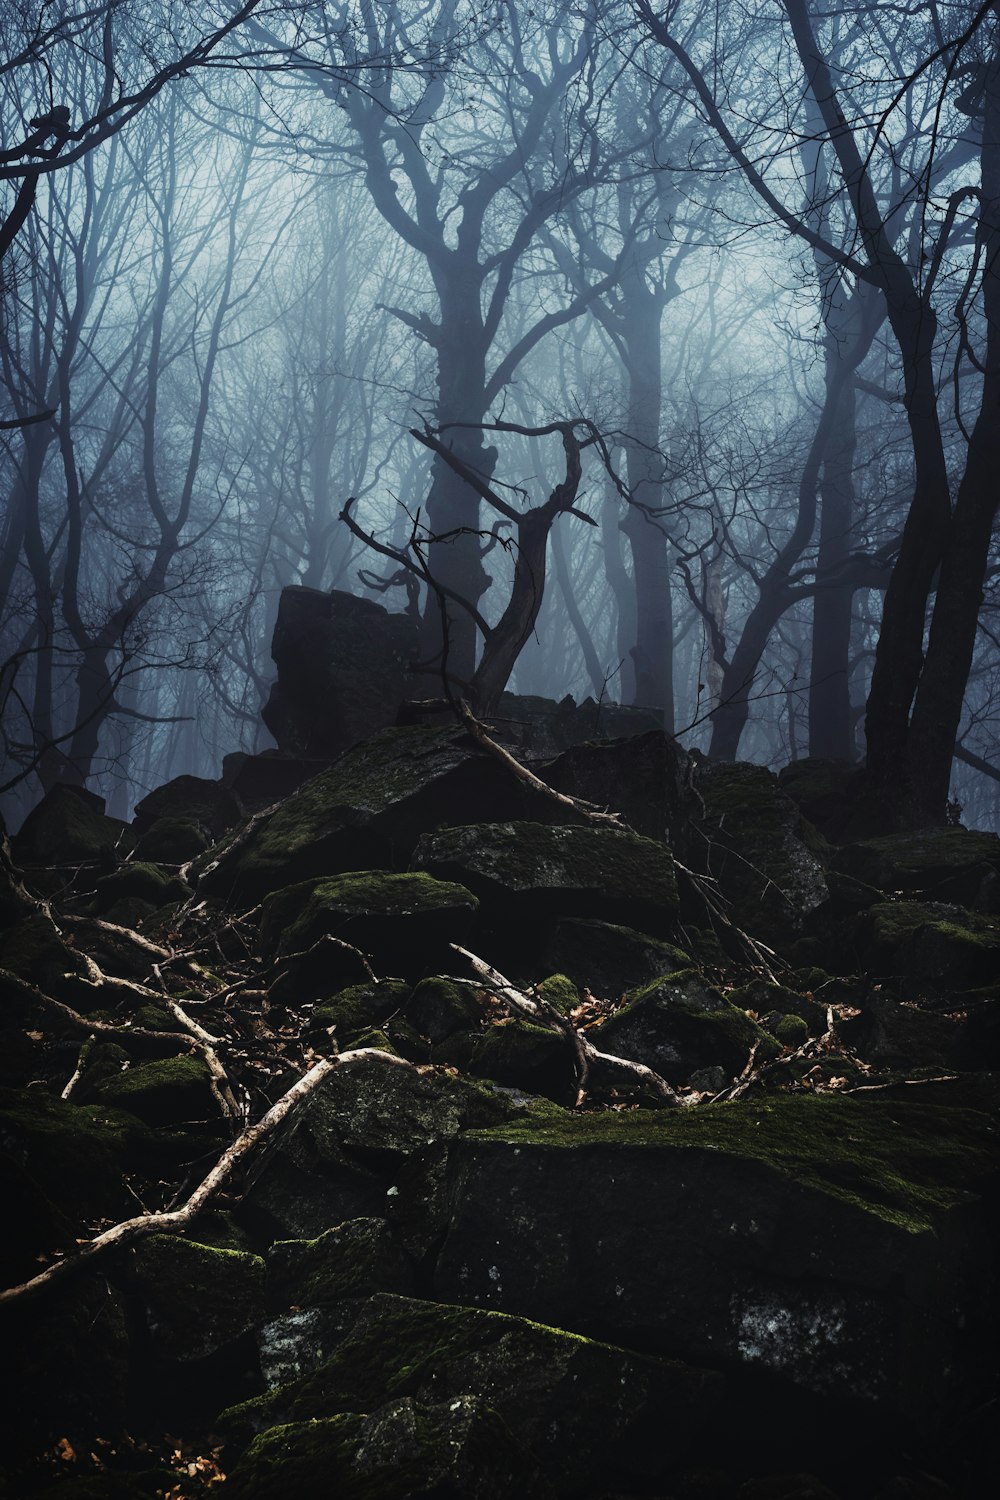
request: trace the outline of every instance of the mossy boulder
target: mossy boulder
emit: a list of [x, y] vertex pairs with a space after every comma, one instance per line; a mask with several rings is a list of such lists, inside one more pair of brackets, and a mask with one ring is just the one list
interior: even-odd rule
[[333, 1492], [342, 1500], [407, 1500], [407, 1496], [478, 1496], [485, 1500], [503, 1500], [512, 1494], [539, 1497], [550, 1493], [537, 1476], [534, 1464], [496, 1413], [474, 1396], [462, 1395], [446, 1401], [418, 1402], [409, 1397], [386, 1404], [369, 1415], [348, 1413], [311, 1422], [282, 1424], [256, 1439], [227, 1481], [235, 1500], [283, 1500], [291, 1494], [298, 1500], [327, 1500]]
[[171, 1058], [134, 1062], [126, 1069], [103, 1079], [93, 1091], [101, 1105], [127, 1111], [149, 1125], [175, 1125], [218, 1117], [218, 1108], [211, 1093], [209, 1069], [200, 1058], [183, 1056]]
[[797, 1049], [809, 1039], [810, 1031], [807, 1021], [797, 1014], [791, 1013], [783, 1013], [774, 1023], [772, 1030], [772, 1035], [784, 1048]]
[[257, 1255], [166, 1235], [148, 1235], [139, 1241], [132, 1252], [132, 1282], [142, 1304], [154, 1351], [161, 1357], [186, 1364], [206, 1358], [243, 1336], [264, 1320], [265, 1262]]
[[513, 1118], [520, 1112], [501, 1091], [456, 1076], [442, 1068], [404, 1066], [379, 1058], [364, 1059], [356, 1067], [335, 1071], [314, 1093], [303, 1113], [298, 1132], [301, 1144], [309, 1143], [322, 1158], [329, 1154], [334, 1161], [341, 1150], [387, 1153], [400, 1158], [439, 1140], [449, 1139], [461, 1130]]
[[[40, 912], [33, 912], [0, 931], [0, 968], [8, 970], [50, 995], [64, 999], [76, 1007], [85, 991], [80, 981], [85, 971], [81, 956], [68, 946], [49, 916]], [[6, 1004], [25, 1005], [24, 997], [12, 986]], [[93, 989], [88, 993], [92, 1001]]]
[[517, 942], [518, 933], [567, 915], [625, 917], [636, 926], [662, 936], [671, 931], [679, 905], [672, 856], [665, 846], [627, 831], [609, 827], [550, 826], [524, 822], [498, 822], [446, 828], [422, 838], [414, 854], [414, 866], [447, 880], [460, 880], [482, 900], [485, 916], [496, 925], [515, 928], [510, 940]]
[[778, 773], [778, 783], [782, 792], [794, 802], [806, 819], [832, 843], [840, 843], [864, 816], [861, 800], [865, 779], [864, 770], [843, 760], [808, 757], [792, 761]]
[[782, 791], [775, 776], [764, 767], [741, 763], [710, 763], [699, 766], [695, 784], [705, 806], [702, 828], [708, 840], [708, 868], [732, 906], [736, 922], [750, 933], [773, 943], [784, 943], [800, 931], [806, 916], [829, 898], [822, 860], [827, 848], [824, 839], [804, 819], [795, 803]]
[[653, 982], [629, 997], [629, 1003], [601, 1025], [591, 1037], [602, 1051], [646, 1064], [674, 1085], [685, 1083], [693, 1072], [715, 1065], [720, 1066], [730, 1078], [740, 1074], [755, 1044], [760, 1062], [778, 1054], [780, 1047], [743, 1011], [737, 1008], [695, 971], [689, 969]]
[[128, 1166], [134, 1165], [145, 1142], [145, 1130], [133, 1116], [98, 1105], [79, 1106], [37, 1089], [26, 1091], [0, 1090], [0, 1170], [9, 1219], [3, 1245], [3, 1271], [12, 1281], [37, 1269], [36, 1256], [71, 1247], [70, 1241], [90, 1222], [117, 1215], [132, 1204], [122, 1181]]
[[988, 917], [948, 904], [901, 901], [875, 904], [846, 928], [830, 957], [845, 968], [876, 974], [911, 992], [959, 993], [992, 982], [1000, 970], [1000, 918]]
[[363, 954], [352, 945], [325, 933], [304, 952], [283, 954], [279, 962], [278, 970], [268, 985], [270, 1003], [298, 1006], [305, 1002], [330, 999], [351, 986], [363, 986], [372, 980], [372, 971]]
[[[919, 1420], [934, 1420], [960, 1391], [966, 1399], [980, 1377], [979, 1362], [996, 1333], [997, 1312], [989, 1216], [981, 1197], [997, 1168], [994, 1129], [989, 1117], [965, 1110], [799, 1094], [650, 1114], [561, 1114], [548, 1120], [466, 1134], [449, 1144], [442, 1193], [449, 1210], [447, 1230], [432, 1279], [436, 1296], [513, 1312], [633, 1345], [772, 1372], [821, 1395], [878, 1403]], [[545, 1246], [545, 1255], [524, 1255], [524, 1245]]]
[[354, 871], [317, 882], [307, 882], [275, 893], [265, 901], [260, 935], [265, 951], [307, 949], [324, 935], [340, 938], [374, 955], [386, 954], [377, 967], [390, 966], [404, 973], [419, 969], [435, 957], [447, 957], [449, 942], [461, 942], [468, 936], [480, 902], [467, 888], [453, 881], [436, 879], [424, 872], [404, 874], [381, 871]]
[[389, 1402], [408, 1398], [420, 1402], [472, 1395], [495, 1411], [533, 1456], [543, 1477], [562, 1495], [615, 1482], [656, 1479], [694, 1447], [721, 1389], [718, 1378], [681, 1364], [649, 1358], [521, 1319], [470, 1307], [446, 1306], [380, 1293], [369, 1300], [352, 1329], [324, 1365], [302, 1379], [233, 1410], [223, 1418], [223, 1430], [235, 1437], [280, 1422], [325, 1419], [347, 1411], [375, 1411]]
[[517, 816], [524, 813], [530, 795], [496, 759], [482, 750], [461, 730], [418, 725], [384, 730], [346, 752], [330, 769], [306, 783], [269, 816], [265, 816], [241, 843], [217, 849], [202, 876], [202, 888], [250, 901], [298, 881], [346, 871], [375, 868], [403, 870], [420, 835], [444, 822], [469, 820], [487, 807], [496, 815]]
[[603, 998], [617, 998], [658, 978], [691, 966], [691, 958], [683, 949], [632, 928], [595, 919], [569, 916], [562, 918], [554, 924], [543, 951], [544, 962], [556, 970], [564, 973], [579, 987], [585, 987]]
[[406, 1001], [404, 1013], [407, 1020], [419, 1034], [433, 1044], [441, 1042], [459, 1030], [473, 1028], [481, 1024], [484, 1014], [483, 1005], [473, 988], [446, 976], [432, 976], [420, 981]]
[[241, 820], [242, 808], [232, 791], [221, 782], [191, 775], [181, 775], [156, 788], [135, 805], [134, 826], [144, 839], [160, 821], [188, 820], [193, 822], [214, 840]]
[[958, 904], [989, 913], [1000, 914], [1000, 836], [947, 826], [904, 833], [847, 845], [836, 853], [831, 867], [838, 873], [885, 892], [903, 894], [925, 900]]
[[175, 874], [170, 873], [157, 865], [146, 861], [135, 861], [124, 865], [98, 881], [95, 905], [98, 913], [105, 913], [121, 902], [138, 900], [148, 904], [152, 910], [186, 899], [191, 893], [190, 887]]
[[310, 1240], [274, 1242], [267, 1255], [271, 1304], [322, 1309], [381, 1291], [409, 1294], [413, 1289], [413, 1267], [407, 1254], [397, 1242], [385, 1218], [367, 1217], [347, 1221]]
[[136, 855], [139, 860], [156, 863], [179, 864], [192, 860], [209, 848], [212, 841], [202, 824], [193, 816], [158, 817], [140, 836], [136, 848]]
[[311, 1018], [314, 1027], [326, 1029], [334, 1026], [339, 1043], [350, 1041], [355, 1044], [361, 1033], [372, 1028], [381, 1026], [388, 1018], [397, 1014], [406, 1003], [411, 993], [411, 986], [401, 979], [389, 978], [380, 980], [370, 980], [344, 988], [329, 1001], [316, 1007]]
[[553, 1030], [515, 1018], [491, 1026], [474, 1040], [468, 1062], [468, 1070], [475, 1076], [491, 1079], [505, 1086], [547, 1097], [558, 1103], [571, 1104], [575, 1091], [576, 1075], [573, 1052], [564, 1035]]
[[131, 849], [134, 839], [127, 825], [119, 820], [106, 816], [104, 799], [85, 789], [57, 783], [28, 815], [19, 832], [12, 841], [12, 854], [18, 865], [31, 868], [42, 866], [65, 866], [71, 864], [108, 865], [119, 855]]
[[681, 849], [685, 846], [692, 803], [687, 786], [690, 761], [676, 741], [659, 729], [626, 738], [572, 746], [539, 771], [544, 780], [556, 790], [600, 808], [621, 813], [632, 831]]

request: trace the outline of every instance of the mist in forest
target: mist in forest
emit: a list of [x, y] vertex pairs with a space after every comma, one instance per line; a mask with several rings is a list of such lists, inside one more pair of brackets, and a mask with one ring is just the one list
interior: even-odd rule
[[1000, 560], [993, 531], [1000, 488], [1000, 25], [995, 4], [817, 6], [813, 0], [651, 4], [646, 0], [357, 0], [313, 5], [104, 1], [96, 6], [9, 4], [0, 15], [0, 235], [3, 335], [0, 345], [0, 683], [3, 816], [11, 829], [60, 781], [89, 787], [121, 817], [150, 789], [181, 773], [217, 777], [224, 754], [273, 744], [259, 716], [275, 673], [269, 649], [282, 588], [346, 590], [421, 619], [414, 697], [431, 696], [445, 660], [450, 684], [488, 714], [501, 691], [647, 706], [687, 749], [779, 767], [808, 755], [866, 764], [904, 822], [1000, 827]]

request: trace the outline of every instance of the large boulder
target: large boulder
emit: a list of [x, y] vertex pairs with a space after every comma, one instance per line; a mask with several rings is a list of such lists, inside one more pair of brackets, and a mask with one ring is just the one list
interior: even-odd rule
[[628, 828], [645, 836], [663, 841], [680, 850], [687, 841], [692, 802], [688, 785], [691, 768], [690, 759], [675, 741], [660, 730], [609, 742], [574, 745], [540, 771], [545, 781], [559, 792], [624, 815]]
[[394, 724], [399, 705], [412, 689], [411, 666], [417, 655], [417, 622], [408, 615], [393, 614], [375, 602], [336, 590], [329, 593], [293, 585], [282, 590], [271, 650], [278, 674], [262, 716], [280, 749], [298, 757], [333, 757], [381, 728]]
[[775, 776], [763, 766], [740, 763], [705, 763], [698, 768], [694, 786], [703, 803], [701, 858], [708, 873], [718, 881], [723, 894], [731, 904], [735, 922], [750, 934], [779, 946], [801, 932], [806, 916], [830, 898], [822, 860], [827, 848], [820, 834], [808, 824], [793, 801], [781, 789]]
[[839, 849], [831, 863], [834, 872], [885, 892], [905, 895], [912, 899], [960, 904], [985, 913], [1000, 914], [1000, 838], [996, 834], [945, 827], [902, 833], [851, 844]]
[[404, 869], [421, 834], [445, 822], [464, 822], [488, 809], [493, 816], [525, 816], [530, 802], [538, 802], [497, 759], [478, 747], [465, 732], [452, 725], [445, 728], [418, 725], [385, 730], [347, 752], [329, 769], [307, 783], [231, 845], [219, 847], [201, 878], [202, 890], [230, 894], [246, 902], [305, 878], [369, 868]]
[[134, 826], [143, 835], [161, 820], [187, 819], [194, 822], [211, 838], [217, 838], [241, 819], [242, 809], [234, 794], [222, 782], [190, 775], [181, 775], [156, 788], [135, 805]]
[[511, 924], [523, 931], [565, 916], [600, 916], [630, 921], [634, 926], [665, 938], [672, 932], [678, 909], [678, 895], [672, 855], [663, 844], [611, 826], [552, 826], [522, 822], [493, 822], [442, 829], [421, 839], [414, 854], [413, 865], [443, 878], [462, 881], [479, 896], [495, 923]]
[[592, 1034], [600, 1050], [648, 1065], [674, 1086], [688, 1081], [692, 1074], [706, 1068], [721, 1067], [727, 1081], [740, 1074], [756, 1046], [756, 1061], [764, 1062], [780, 1053], [780, 1047], [745, 1011], [738, 1008], [691, 969], [654, 981], [628, 997], [630, 1001]]
[[[436, 1296], [527, 1316], [604, 1338], [685, 1358], [769, 1372], [826, 1397], [861, 1401], [932, 1422], [975, 1387], [981, 1358], [995, 1340], [997, 1312], [990, 1219], [978, 1194], [996, 1169], [992, 1121], [974, 1111], [802, 1095], [653, 1114], [572, 1114], [464, 1135], [449, 1145], [441, 1195], [446, 1231], [431, 1283]], [[545, 1254], [525, 1254], [525, 1246], [544, 1246]]]
[[459, 883], [436, 879], [424, 872], [410, 873], [359, 871], [340, 874], [321, 881], [307, 881], [274, 893], [264, 903], [261, 937], [267, 951], [292, 952], [306, 950], [326, 935], [338, 938], [370, 953], [391, 955], [392, 966], [403, 973], [422, 969], [430, 960], [447, 958], [449, 942], [466, 940], [478, 907], [478, 899]]
[[[468, 1307], [444, 1306], [390, 1294], [377, 1294], [368, 1301], [348, 1335], [319, 1370], [234, 1410], [222, 1423], [232, 1436], [279, 1424], [327, 1420], [343, 1412], [384, 1412], [389, 1404], [406, 1400], [422, 1403], [473, 1397], [494, 1412], [532, 1455], [544, 1481], [558, 1494], [603, 1493], [602, 1487], [649, 1482], [677, 1469], [694, 1449], [721, 1391], [721, 1380], [703, 1371], [601, 1344], [518, 1318]], [[428, 1466], [425, 1459], [407, 1488], [377, 1493], [423, 1494]], [[249, 1473], [255, 1464], [252, 1449], [234, 1478]], [[478, 1492], [472, 1487], [434, 1493], [463, 1494]]]
[[117, 853], [127, 852], [132, 846], [133, 839], [127, 825], [117, 819], [106, 816], [104, 799], [84, 788], [59, 783], [51, 789], [28, 815], [12, 843], [12, 853], [17, 864], [29, 868], [83, 864], [111, 867]]

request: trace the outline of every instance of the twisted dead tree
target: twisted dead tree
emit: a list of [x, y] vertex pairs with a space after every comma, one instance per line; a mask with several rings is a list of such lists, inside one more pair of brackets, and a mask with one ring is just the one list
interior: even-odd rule
[[[536, 437], [560, 434], [565, 460], [564, 476], [543, 503], [518, 510], [450, 447], [443, 434], [461, 424], [411, 430], [411, 435], [434, 453], [495, 512], [497, 519], [491, 532], [485, 533], [485, 551], [500, 543], [514, 556], [514, 572], [509, 599], [496, 625], [490, 625], [475, 605], [432, 575], [428, 559], [431, 546], [450, 539], [421, 530], [419, 512], [405, 550], [379, 541], [360, 526], [353, 516], [354, 498], [348, 500], [340, 516], [354, 535], [373, 550], [396, 563], [403, 576], [417, 577], [437, 598], [446, 624], [448, 603], [455, 604], [470, 616], [483, 638], [483, 653], [470, 681], [458, 685], [476, 713], [490, 713], [507, 684], [520, 653], [534, 629], [544, 595], [548, 539], [553, 526], [561, 515], [571, 515], [593, 526], [598, 523], [575, 506], [582, 474], [582, 452], [595, 445], [607, 461], [607, 449], [594, 424], [585, 419], [572, 419], [534, 427], [512, 422], [473, 424], [478, 429]], [[447, 670], [447, 634], [445, 630], [441, 670], [447, 696], [453, 707], [452, 682]], [[504, 539], [500, 533], [510, 527], [514, 534]]]

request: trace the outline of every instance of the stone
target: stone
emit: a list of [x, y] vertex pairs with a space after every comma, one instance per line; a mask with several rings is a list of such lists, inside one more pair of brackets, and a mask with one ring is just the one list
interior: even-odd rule
[[188, 775], [181, 775], [156, 788], [135, 805], [133, 822], [138, 833], [147, 833], [159, 820], [180, 818], [193, 820], [214, 840], [241, 820], [242, 808], [232, 792], [220, 781]]
[[284, 800], [305, 783], [330, 767], [330, 757], [313, 758], [290, 755], [271, 748], [258, 754], [234, 753], [224, 757], [222, 781], [232, 792], [245, 812], [253, 814], [264, 810]]
[[604, 998], [617, 998], [668, 974], [691, 967], [691, 958], [683, 949], [632, 928], [598, 920], [570, 916], [559, 919], [552, 928], [543, 950], [543, 961], [554, 969], [565, 973], [576, 985]]
[[432, 959], [448, 959], [450, 943], [467, 940], [480, 902], [467, 888], [453, 881], [435, 879], [425, 872], [407, 873], [360, 871], [340, 874], [318, 882], [308, 881], [274, 893], [264, 903], [260, 937], [265, 952], [306, 950], [326, 934], [343, 940], [371, 955], [390, 954], [392, 966], [403, 973], [422, 970]]
[[153, 910], [163, 906], [185, 900], [191, 893], [191, 888], [175, 874], [170, 874], [154, 863], [135, 861], [123, 865], [97, 882], [95, 908], [99, 914], [105, 914], [122, 901], [143, 901]]
[[302, 879], [367, 868], [405, 869], [420, 835], [444, 822], [464, 822], [487, 807], [499, 815], [516, 816], [538, 801], [507, 769], [456, 727], [437, 728], [420, 725], [386, 730], [348, 751], [329, 769], [304, 785], [274, 812], [262, 818], [239, 843], [218, 846], [209, 865], [201, 867], [201, 888], [248, 902]]
[[831, 953], [831, 968], [835, 955], [841, 968], [891, 976], [894, 985], [906, 988], [911, 997], [924, 993], [959, 993], [993, 982], [1000, 971], [1000, 918], [983, 916], [952, 904], [902, 901], [876, 903], [847, 926]]
[[447, 1401], [426, 1403], [407, 1398], [386, 1404], [367, 1416], [350, 1413], [304, 1423], [291, 1423], [269, 1430], [255, 1440], [227, 1481], [235, 1500], [283, 1500], [291, 1494], [298, 1500], [327, 1500], [333, 1492], [342, 1500], [407, 1500], [411, 1496], [477, 1496], [484, 1500], [501, 1500], [516, 1494], [539, 1500], [550, 1491], [540, 1482], [531, 1460], [493, 1411], [473, 1396], [461, 1395]]
[[945, 827], [893, 835], [848, 845], [836, 852], [831, 868], [839, 874], [883, 891], [926, 901], [956, 904], [1000, 916], [1000, 838], [996, 834]]
[[776, 777], [764, 767], [745, 763], [701, 763], [694, 784], [705, 805], [701, 825], [709, 843], [701, 849], [707, 872], [718, 880], [722, 893], [731, 904], [735, 922], [747, 932], [776, 946], [785, 943], [801, 931], [806, 916], [827, 901], [829, 895], [824, 870], [825, 840], [806, 823], [794, 802], [781, 790]]
[[297, 757], [333, 757], [380, 729], [394, 724], [399, 706], [412, 687], [411, 665], [418, 653], [418, 622], [409, 616], [391, 613], [376, 602], [338, 590], [327, 592], [291, 585], [282, 590], [271, 648], [278, 675], [262, 715], [279, 748]]
[[626, 826], [635, 832], [682, 850], [687, 841], [692, 804], [688, 783], [691, 768], [688, 756], [672, 738], [658, 730], [611, 742], [575, 745], [540, 770], [543, 779], [561, 793], [583, 800], [604, 811], [617, 811], [624, 815]]
[[841, 760], [807, 757], [792, 761], [777, 774], [780, 790], [795, 803], [807, 821], [832, 843], [838, 844], [848, 837], [862, 814], [860, 803], [865, 783], [865, 772], [862, 768]]
[[133, 839], [127, 824], [105, 815], [105, 800], [84, 788], [57, 783], [29, 814], [12, 842], [12, 854], [17, 864], [28, 868], [53, 865], [84, 864], [109, 867], [117, 853], [125, 853], [132, 847]]
[[380, 1411], [388, 1402], [448, 1400], [471, 1396], [488, 1405], [529, 1451], [543, 1478], [559, 1494], [572, 1495], [614, 1484], [654, 1481], [692, 1450], [721, 1393], [721, 1379], [681, 1363], [658, 1360], [510, 1316], [468, 1307], [444, 1306], [388, 1293], [370, 1297], [353, 1327], [323, 1366], [300, 1380], [232, 1410], [222, 1418], [223, 1430], [234, 1439], [278, 1423], [322, 1422], [347, 1411]]
[[335, 1307], [342, 1302], [384, 1292], [412, 1294], [414, 1275], [411, 1259], [397, 1242], [385, 1218], [367, 1217], [343, 1222], [311, 1240], [278, 1241], [270, 1247], [267, 1259], [270, 1295], [275, 1304], [317, 1309]]
[[237, 1250], [210, 1246], [176, 1236], [152, 1234], [137, 1241], [132, 1254], [132, 1278], [142, 1304], [154, 1351], [161, 1357], [186, 1364], [207, 1358], [239, 1339], [264, 1320], [265, 1264], [260, 1256]]
[[[824, 1397], [859, 1401], [932, 1425], [979, 1388], [981, 1365], [996, 1338], [997, 1303], [986, 1192], [996, 1161], [991, 1118], [971, 1110], [828, 1096], [788, 1095], [658, 1113], [561, 1114], [548, 1120], [470, 1132], [449, 1143], [438, 1201], [445, 1206], [444, 1238], [430, 1283], [437, 1298], [507, 1311], [631, 1346], [773, 1374]], [[544, 1254], [525, 1255], [525, 1245], [544, 1247]]]
[[210, 1089], [210, 1076], [206, 1065], [200, 1058], [183, 1056], [132, 1063], [126, 1070], [117, 1072], [101, 1081], [93, 1090], [100, 1104], [129, 1112], [148, 1125], [175, 1125], [219, 1117], [219, 1111]]
[[[474, 1039], [466, 1066], [474, 1076], [492, 1079], [505, 1086], [546, 1097], [563, 1104], [572, 1104], [576, 1088], [576, 1072], [573, 1052], [565, 1037], [553, 1030], [516, 1018], [489, 1027]], [[440, 1048], [436, 1055], [443, 1060], [448, 1054]]]
[[484, 1008], [475, 990], [446, 976], [433, 976], [421, 980], [405, 1003], [404, 1014], [407, 1021], [424, 1037], [433, 1044], [440, 1043], [459, 1030], [478, 1027], [484, 1019]]
[[139, 837], [135, 852], [138, 860], [156, 863], [181, 864], [194, 859], [210, 846], [211, 840], [203, 825], [194, 817], [160, 817]]
[[480, 898], [493, 923], [511, 928], [513, 936], [566, 915], [627, 917], [634, 925], [662, 937], [672, 930], [679, 904], [672, 857], [664, 845], [626, 831], [607, 827], [550, 826], [523, 822], [500, 822], [445, 828], [423, 837], [414, 852], [413, 866], [444, 879], [460, 880]]
[[715, 1065], [721, 1066], [730, 1080], [741, 1073], [755, 1044], [759, 1062], [778, 1055], [780, 1047], [754, 1020], [727, 1000], [694, 970], [685, 970], [658, 980], [629, 996], [628, 1004], [591, 1032], [591, 1039], [602, 1051], [647, 1065], [673, 1085], [685, 1083], [693, 1072]]

